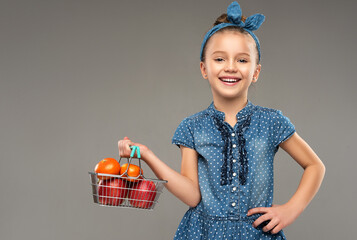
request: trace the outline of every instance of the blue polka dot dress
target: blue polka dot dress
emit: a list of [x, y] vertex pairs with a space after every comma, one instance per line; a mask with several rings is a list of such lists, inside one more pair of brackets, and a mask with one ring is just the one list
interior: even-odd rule
[[253, 239], [286, 239], [282, 229], [277, 235], [261, 230], [267, 223], [262, 224], [255, 229], [251, 224], [262, 214], [246, 215], [249, 209], [257, 207], [271, 207], [273, 202], [273, 161], [280, 143], [292, 136], [295, 131], [295, 127], [285, 115], [279, 110], [258, 106], [248, 100], [246, 105], [237, 115], [237, 121], [234, 128], [225, 121], [225, 113], [217, 110], [212, 102], [208, 108], [183, 119], [176, 130], [172, 139], [173, 144], [185, 146], [198, 151], [198, 167], [199, 185], [202, 198], [199, 204], [195, 208], [190, 207], [183, 217], [173, 240], [193, 240], [200, 239], [205, 240], [230, 239], [234, 240]]

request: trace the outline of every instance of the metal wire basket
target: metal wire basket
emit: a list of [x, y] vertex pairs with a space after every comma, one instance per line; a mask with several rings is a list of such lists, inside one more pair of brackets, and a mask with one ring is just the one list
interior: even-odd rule
[[[102, 206], [125, 208], [133, 208], [138, 209], [153, 210], [158, 201], [159, 197], [163, 190], [164, 185], [168, 181], [143, 177], [142, 170], [137, 177], [129, 177], [128, 172], [129, 168], [136, 150], [140, 169], [141, 169], [141, 159], [139, 147], [135, 146], [131, 146], [132, 150], [125, 172], [120, 175], [105, 174], [99, 173], [89, 172], [91, 181], [93, 202]], [[121, 159], [120, 157], [119, 163], [121, 163]]]

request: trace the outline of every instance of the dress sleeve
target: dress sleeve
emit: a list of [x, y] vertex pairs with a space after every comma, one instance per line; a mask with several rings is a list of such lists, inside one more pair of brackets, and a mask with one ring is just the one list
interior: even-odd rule
[[192, 129], [189, 123], [189, 118], [184, 118], [186, 119], [183, 119], [177, 128], [172, 139], [172, 144], [176, 144], [179, 148], [181, 144], [182, 145], [186, 147], [188, 147], [195, 150], [194, 141]]
[[278, 147], [278, 145], [286, 140], [292, 136], [295, 132], [295, 127], [292, 123], [289, 118], [283, 115], [282, 111], [278, 110], [277, 109], [277, 113], [273, 122], [273, 135], [274, 147]]

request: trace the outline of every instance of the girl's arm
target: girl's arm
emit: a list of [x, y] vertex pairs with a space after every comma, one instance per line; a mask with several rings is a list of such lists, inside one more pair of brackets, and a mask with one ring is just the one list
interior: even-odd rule
[[303, 212], [307, 206], [313, 198], [319, 189], [325, 174], [325, 166], [316, 154], [306, 142], [296, 133], [295, 133], [290, 141], [286, 141], [278, 145], [291, 156], [304, 170], [300, 183], [297, 190], [287, 204], [291, 205]]
[[164, 179], [168, 181], [165, 186], [168, 190], [186, 204], [191, 207], [195, 207], [200, 202], [201, 198], [198, 181], [198, 169], [197, 165], [198, 159], [198, 155], [196, 151], [192, 149], [182, 146], [180, 147], [182, 156], [181, 169], [181, 174], [177, 172], [171, 168], [158, 158], [149, 148], [144, 145], [138, 143], [134, 143], [129, 140], [129, 138], [125, 137], [124, 140], [120, 140], [118, 143], [120, 157], [129, 157], [131, 152], [130, 146], [139, 146], [142, 159], [145, 161], [159, 179]]
[[254, 222], [252, 226], [256, 227], [266, 220], [270, 220], [269, 224], [264, 227], [262, 231], [270, 231], [273, 227], [274, 229], [270, 232], [274, 234], [279, 232], [283, 228], [291, 224], [304, 210], [313, 198], [319, 189], [325, 174], [325, 166], [316, 154], [306, 142], [295, 132], [289, 139], [278, 145], [287, 152], [304, 170], [300, 183], [295, 193], [288, 202], [283, 205], [274, 205], [270, 208], [261, 207], [250, 209], [248, 212], [248, 216], [256, 213], [265, 213]]

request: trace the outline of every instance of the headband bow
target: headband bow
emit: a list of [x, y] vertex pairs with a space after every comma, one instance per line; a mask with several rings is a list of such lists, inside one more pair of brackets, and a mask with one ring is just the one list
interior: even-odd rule
[[241, 19], [242, 15], [242, 12], [239, 4], [235, 1], [230, 4], [227, 9], [227, 18], [229, 22], [230, 23], [221, 23], [215, 26], [207, 32], [205, 36], [201, 46], [200, 58], [202, 62], [202, 59], [203, 49], [208, 39], [216, 32], [221, 29], [225, 27], [232, 26], [237, 26], [242, 28], [252, 36], [256, 44], [258, 50], [259, 58], [260, 61], [260, 44], [258, 39], [252, 31], [254, 31], [258, 29], [264, 21], [265, 20], [265, 16], [261, 14], [255, 14], [251, 16], [248, 17], [244, 23]]

